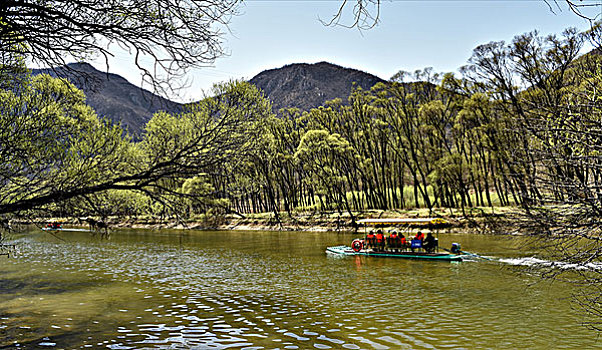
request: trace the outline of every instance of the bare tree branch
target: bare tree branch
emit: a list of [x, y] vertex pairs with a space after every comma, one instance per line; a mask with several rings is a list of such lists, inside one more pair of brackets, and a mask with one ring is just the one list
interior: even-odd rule
[[5, 0], [0, 8], [0, 52], [17, 52], [37, 64], [50, 67], [64, 66], [67, 60], [86, 61], [96, 55], [104, 56], [108, 72], [108, 59], [112, 56], [111, 45], [117, 45], [135, 54], [133, 61], [141, 71], [144, 81], [151, 84], [157, 92], [173, 92], [175, 78], [183, 77], [190, 68], [203, 66], [211, 63], [222, 54], [222, 31], [237, 12], [238, 0], [77, 0], [73, 1], [59, 0]]
[[354, 0], [353, 2], [355, 3], [351, 9], [350, 18], [351, 18], [349, 22], [346, 15], [347, 11], [351, 5], [349, 0], [343, 0], [336, 14], [329, 21], [320, 21], [327, 26], [341, 26], [347, 28], [356, 28], [360, 30], [367, 30], [376, 26], [379, 21], [381, 0]]

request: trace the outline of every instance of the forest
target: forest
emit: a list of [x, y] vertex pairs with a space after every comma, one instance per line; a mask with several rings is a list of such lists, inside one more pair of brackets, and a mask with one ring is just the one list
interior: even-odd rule
[[4, 161], [1, 166], [0, 214], [19, 217], [96, 215], [106, 217], [158, 216], [175, 219], [201, 215], [210, 216], [271, 212], [278, 221], [283, 212], [291, 216], [302, 211], [347, 213], [353, 218], [367, 209], [452, 208], [465, 212], [465, 208], [510, 206], [525, 207], [571, 203], [598, 210], [600, 172], [598, 168], [600, 60], [597, 49], [581, 54], [590, 37], [600, 37], [598, 26], [583, 34], [570, 28], [560, 35], [541, 36], [537, 31], [516, 36], [510, 43], [493, 42], [477, 47], [460, 75], [435, 73], [429, 68], [411, 73], [401, 71], [387, 82], [375, 85], [371, 90], [353, 89], [348, 101], [334, 100], [308, 112], [289, 108], [274, 112], [265, 96], [253, 86], [240, 80], [215, 86], [213, 96], [188, 106], [186, 111], [176, 116], [157, 112], [149, 122], [140, 141], [135, 141], [86, 105], [83, 93], [66, 81], [44, 75], [31, 77], [23, 64], [16, 60], [18, 69], [4, 70], [6, 84], [0, 94], [0, 143]]

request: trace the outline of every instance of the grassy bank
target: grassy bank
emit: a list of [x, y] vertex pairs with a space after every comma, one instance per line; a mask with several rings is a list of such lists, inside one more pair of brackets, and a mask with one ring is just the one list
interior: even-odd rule
[[[509, 217], [519, 211], [514, 207], [479, 207], [468, 209], [463, 213], [459, 209], [436, 209], [431, 212], [427, 209], [397, 210], [393, 211], [371, 210], [354, 213], [354, 219], [349, 213], [327, 212], [296, 212], [292, 215], [283, 212], [278, 214], [278, 219], [274, 213], [263, 213], [245, 214], [244, 217], [229, 215], [222, 217], [195, 216], [188, 218], [163, 218], [147, 216], [129, 217], [123, 218], [111, 217], [106, 220], [111, 228], [182, 229], [213, 230], [260, 230], [283, 231], [355, 231], [357, 226], [353, 221], [368, 218], [415, 218], [442, 217], [450, 223], [450, 227], [445, 230], [480, 233], [492, 233], [491, 227], [510, 222]], [[57, 219], [68, 225], [78, 225], [77, 220], [72, 218]], [[510, 232], [513, 228], [509, 227], [506, 231]]]

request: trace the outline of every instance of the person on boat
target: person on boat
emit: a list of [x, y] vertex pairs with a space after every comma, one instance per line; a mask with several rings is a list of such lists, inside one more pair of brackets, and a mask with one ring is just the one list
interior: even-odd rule
[[428, 232], [426, 237], [424, 240], [423, 248], [428, 252], [433, 252], [435, 249], [437, 245], [436, 239], [433, 236], [431, 232]]
[[376, 237], [373, 230], [371, 230], [367, 235], [366, 240], [367, 244], [367, 248], [375, 248], [376, 244]]
[[416, 250], [414, 249], [419, 249], [423, 248], [424, 238], [425, 238], [424, 234], [420, 231], [418, 231], [414, 238], [411, 240], [410, 247], [411, 251], [413, 252]]
[[385, 236], [382, 230], [380, 228], [377, 232], [376, 237], [376, 242], [379, 250], [384, 250], [385, 242]]
[[52, 229], [57, 229], [61, 228], [61, 224], [56, 222], [52, 222], [48, 224], [47, 223], [47, 228]]
[[461, 247], [459, 243], [452, 243], [451, 253], [456, 254], [460, 254], [461, 252]]
[[389, 248], [395, 249], [399, 248], [398, 242], [399, 244], [399, 238], [396, 231], [393, 230], [387, 239]]
[[420, 231], [418, 231], [418, 232], [414, 238], [415, 239], [419, 240], [424, 241], [425, 237], [424, 234]]
[[400, 243], [400, 247], [403, 249], [407, 248], [408, 244], [406, 239], [402, 232], [400, 233], [398, 237]]

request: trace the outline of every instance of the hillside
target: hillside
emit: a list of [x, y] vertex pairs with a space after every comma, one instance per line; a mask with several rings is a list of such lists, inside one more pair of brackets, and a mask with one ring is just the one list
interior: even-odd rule
[[165, 99], [129, 82], [124, 78], [116, 74], [107, 74], [86, 63], [75, 63], [67, 65], [69, 69], [59, 68], [53, 71], [48, 69], [32, 70], [33, 74], [47, 73], [53, 76], [65, 77], [85, 92], [88, 104], [95, 109], [98, 115], [106, 117], [115, 123], [121, 122], [123, 127], [130, 133], [134, 135], [139, 135], [154, 113], [161, 110], [172, 112], [178, 112], [183, 108], [181, 104]]
[[308, 110], [323, 105], [325, 101], [340, 97], [345, 102], [352, 89], [354, 83], [364, 89], [369, 89], [377, 83], [385, 81], [380, 78], [371, 74], [325, 62], [313, 64], [291, 64], [280, 68], [263, 71], [249, 81], [262, 90], [272, 100], [275, 112], [284, 107], [296, 107], [302, 110]]
[[[307, 110], [323, 105], [325, 101], [340, 98], [345, 102], [355, 84], [366, 90], [383, 80], [373, 75], [358, 70], [346, 68], [326, 62], [313, 64], [291, 64], [280, 68], [263, 71], [249, 81], [266, 93], [273, 103], [274, 111], [287, 107], [296, 107], [302, 110]], [[86, 63], [75, 63], [55, 70], [45, 69], [32, 71], [33, 74], [47, 73], [53, 76], [65, 77], [85, 92], [88, 104], [95, 109], [98, 115], [106, 117], [115, 123], [121, 122], [124, 128], [135, 137], [141, 134], [145, 125], [155, 112], [162, 110], [169, 112], [179, 112], [182, 108], [181, 104], [168, 100], [129, 82], [121, 76], [103, 72]]]

